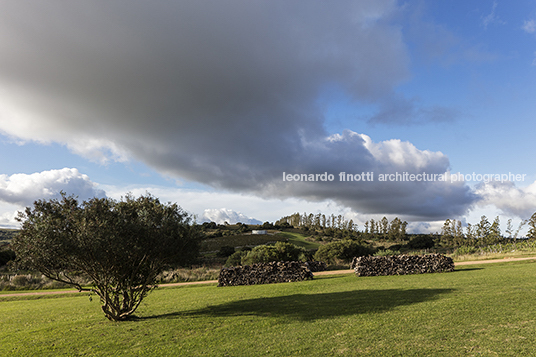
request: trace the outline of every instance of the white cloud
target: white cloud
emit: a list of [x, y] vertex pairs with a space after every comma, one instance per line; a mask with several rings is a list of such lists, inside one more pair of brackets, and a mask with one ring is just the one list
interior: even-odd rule
[[496, 9], [498, 5], [498, 1], [494, 1], [493, 3], [491, 12], [487, 15], [482, 17], [482, 24], [485, 30], [488, 26], [490, 24], [506, 24], [506, 22], [500, 19], [496, 14]]
[[202, 217], [201, 218], [201, 222], [214, 222], [218, 224], [223, 224], [226, 222], [230, 224], [235, 224], [239, 222], [247, 224], [260, 224], [264, 223], [260, 221], [251, 217], [249, 217], [239, 212], [236, 212], [230, 209], [222, 208], [220, 209], [205, 209]]
[[98, 196], [104, 196], [104, 191], [97, 189], [94, 184], [87, 175], [81, 174], [76, 168], [66, 168], [59, 170], [53, 170], [30, 174], [14, 174], [10, 176], [4, 175], [0, 175], [0, 201], [11, 204], [21, 206], [30, 206], [35, 200], [42, 199], [49, 199], [59, 197], [61, 191], [78, 196], [82, 199]]
[[525, 20], [522, 28], [523, 28], [524, 31], [531, 34], [536, 32], [536, 20], [534, 19], [530, 19], [532, 20]]
[[484, 206], [489, 205], [496, 207], [504, 214], [511, 216], [518, 217], [522, 219], [528, 219], [532, 214], [536, 212], [536, 182], [533, 183], [526, 187], [516, 187], [515, 183], [508, 181], [503, 182], [491, 181], [491, 182], [479, 184], [476, 188], [476, 193], [482, 198], [478, 205]]

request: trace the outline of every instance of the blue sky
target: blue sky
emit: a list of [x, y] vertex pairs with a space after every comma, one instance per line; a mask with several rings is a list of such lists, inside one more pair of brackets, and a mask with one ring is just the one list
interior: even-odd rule
[[[361, 225], [369, 219], [402, 217], [413, 232], [438, 231], [447, 217], [474, 223], [483, 215], [519, 222], [536, 212], [536, 171], [533, 165], [536, 85], [536, 1], [386, 1], [349, 2], [273, 1], [127, 2], [94, 1], [86, 4], [22, 1], [0, 2], [0, 227], [15, 227], [14, 213], [39, 198], [55, 198], [61, 189], [84, 198], [97, 195], [118, 198], [130, 191], [135, 194], [150, 192], [166, 201], [174, 201], [201, 219], [250, 222], [272, 221], [295, 212], [341, 213]], [[282, 173], [300, 174], [369, 172], [389, 174], [402, 173], [525, 174], [524, 182], [337, 182], [283, 182]]]

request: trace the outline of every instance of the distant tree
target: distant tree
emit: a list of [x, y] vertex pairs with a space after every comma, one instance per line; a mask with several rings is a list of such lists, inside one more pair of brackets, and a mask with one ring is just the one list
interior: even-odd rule
[[512, 220], [510, 217], [507, 222], [507, 226], [505, 231], [508, 236], [509, 237], [506, 237], [511, 239], [513, 236], [514, 229], [512, 224]]
[[434, 239], [430, 236], [424, 235], [420, 235], [413, 238], [409, 241], [407, 245], [411, 248], [414, 249], [428, 249], [434, 247]]
[[[95, 198], [79, 203], [75, 197], [63, 194], [61, 200], [40, 200], [35, 202], [33, 207], [19, 213], [18, 220], [23, 224], [20, 233], [12, 242], [19, 266], [39, 271], [48, 278], [72, 285], [80, 291], [89, 291], [99, 295], [102, 305], [102, 309], [108, 319], [115, 321], [124, 320], [136, 311], [142, 300], [155, 287], [157, 275], [166, 267], [189, 264], [197, 257], [200, 237], [197, 226], [191, 223], [191, 217], [175, 204], [164, 204], [149, 194], [136, 199], [129, 195], [121, 201], [105, 198]], [[81, 286], [74, 276], [75, 272], [82, 272], [93, 281], [90, 287]]]
[[381, 234], [386, 235], [388, 235], [387, 234], [389, 230], [389, 219], [388, 221], [387, 217], [383, 217], [381, 221], [380, 220], [381, 227], [380, 225], [380, 230]]
[[261, 227], [263, 229], [272, 229], [274, 228], [272, 223], [271, 223], [267, 221], [268, 222], [264, 222]]
[[0, 247], [0, 267], [5, 265], [9, 262], [15, 259], [16, 257], [15, 253], [11, 250], [12, 249]]
[[255, 247], [244, 255], [241, 255], [241, 265], [249, 265], [257, 263], [266, 263], [274, 261], [306, 261], [306, 255], [305, 257], [306, 250], [303, 248], [290, 243], [284, 242], [276, 242], [275, 245], [260, 245]]
[[376, 224], [374, 220], [375, 219], [370, 219], [370, 234], [374, 235], [374, 234], [378, 233], [376, 229]]
[[475, 239], [476, 237], [476, 235], [475, 226], [470, 223], [467, 223], [466, 232], [466, 237], [469, 239]]
[[531, 239], [536, 239], [536, 213], [534, 213], [530, 218], [528, 221], [529, 230], [528, 233], [528, 237]]
[[498, 215], [490, 226], [488, 237], [487, 235], [486, 239], [486, 243], [489, 244], [494, 244], [500, 242], [502, 238], [500, 227], [500, 219]]
[[484, 214], [481, 218], [480, 222], [476, 225], [476, 234], [477, 238], [481, 239], [485, 239], [490, 233], [490, 229], [491, 225], [489, 221], [485, 215]]
[[337, 261], [341, 261], [348, 263], [355, 257], [361, 256], [368, 255], [372, 254], [372, 250], [365, 246], [361, 245], [354, 241], [350, 240], [343, 240], [334, 242], [321, 246], [317, 251], [314, 256], [315, 260], [319, 261], [323, 261], [330, 264], [336, 263]]

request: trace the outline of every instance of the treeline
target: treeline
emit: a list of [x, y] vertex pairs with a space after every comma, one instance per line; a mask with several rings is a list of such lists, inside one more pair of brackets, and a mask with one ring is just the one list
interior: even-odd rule
[[396, 216], [391, 222], [384, 216], [380, 221], [376, 221], [372, 219], [365, 222], [364, 227], [364, 235], [368, 238], [374, 239], [377, 238], [385, 240], [394, 241], [399, 242], [407, 239], [407, 234], [406, 229], [409, 222], [402, 221]]
[[310, 232], [313, 236], [322, 234], [328, 237], [339, 238], [352, 238], [380, 240], [386, 240], [399, 242], [407, 239], [407, 234], [406, 230], [408, 223], [401, 220], [397, 217], [390, 221], [384, 216], [381, 220], [375, 221], [373, 218], [365, 223], [362, 231], [359, 230], [359, 226], [351, 220], [347, 220], [343, 215], [331, 215], [327, 216], [323, 214], [294, 213], [293, 215], [283, 217], [274, 223], [277, 226], [283, 227], [287, 226], [302, 229]]
[[[478, 223], [474, 224], [468, 223], [464, 228], [460, 220], [452, 219], [447, 219], [442, 227], [440, 235], [440, 243], [445, 246], [457, 247], [464, 246], [484, 246], [527, 238], [532, 239], [536, 239], [536, 213], [534, 213], [529, 220], [522, 220], [515, 228], [511, 219], [508, 220], [504, 234], [501, 230], [500, 223], [500, 217], [498, 216], [491, 222], [484, 214]], [[529, 229], [526, 237], [518, 237], [521, 231], [525, 225], [528, 225]]]
[[277, 226], [291, 226], [297, 228], [320, 229], [326, 229], [330, 228], [335, 229], [353, 231], [357, 231], [357, 225], [351, 220], [346, 220], [344, 216], [340, 215], [335, 216], [334, 214], [328, 216], [320, 213], [316, 214], [298, 213], [294, 213], [294, 214], [280, 218], [275, 224]]

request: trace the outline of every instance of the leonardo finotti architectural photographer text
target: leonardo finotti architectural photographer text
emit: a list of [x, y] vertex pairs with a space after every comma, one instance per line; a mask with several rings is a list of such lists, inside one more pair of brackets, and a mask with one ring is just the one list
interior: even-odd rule
[[283, 172], [283, 181], [294, 182], [333, 182], [336, 178], [338, 182], [369, 182], [373, 181], [386, 182], [431, 182], [438, 181], [463, 182], [484, 182], [486, 183], [494, 181], [499, 182], [508, 182], [525, 181], [526, 174], [514, 174], [509, 172], [508, 174], [476, 174], [478, 173], [466, 174], [458, 173], [452, 174], [448, 172], [440, 174], [433, 174], [424, 172], [420, 173], [399, 172], [391, 173], [382, 173], [376, 174], [370, 171], [353, 174], [352, 173], [340, 172], [336, 175], [326, 172], [322, 173], [310, 174], [299, 173], [294, 174]]

